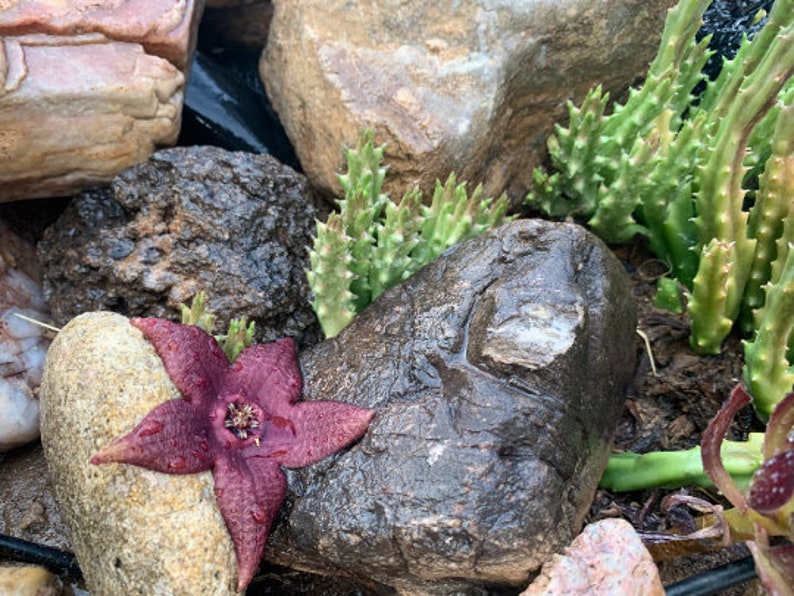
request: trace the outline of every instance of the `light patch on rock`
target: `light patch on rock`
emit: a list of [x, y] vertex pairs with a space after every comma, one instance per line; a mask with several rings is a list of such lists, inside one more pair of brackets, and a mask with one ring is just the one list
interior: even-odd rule
[[584, 313], [581, 305], [565, 305], [550, 303], [523, 304], [516, 315], [489, 328], [483, 355], [492, 358], [497, 358], [506, 364], [518, 364], [532, 369], [548, 365], [559, 355], [570, 349], [577, 337], [577, 331], [583, 323]]

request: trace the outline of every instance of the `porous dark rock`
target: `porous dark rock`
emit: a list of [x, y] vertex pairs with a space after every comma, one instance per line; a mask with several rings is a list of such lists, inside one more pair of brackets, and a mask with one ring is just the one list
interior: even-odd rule
[[386, 292], [337, 337], [302, 352], [307, 399], [334, 399], [377, 409], [377, 415], [363, 439], [350, 452], [289, 474], [290, 495], [282, 524], [277, 524], [264, 555], [275, 562], [327, 574], [341, 573], [390, 586], [404, 593], [480, 593], [495, 586], [524, 586], [548, 556], [567, 545], [580, 530], [610, 449], [610, 440], [633, 372], [636, 313], [628, 278], [616, 258], [595, 236], [574, 225], [520, 219], [455, 247], [406, 282]]
[[269, 156], [225, 151], [211, 146], [167, 149], [154, 154], [149, 161], [124, 171], [106, 188], [95, 189], [78, 194], [61, 216], [45, 233], [37, 249], [43, 270], [45, 295], [51, 307], [53, 318], [60, 326], [80, 313], [106, 309], [130, 316], [149, 316], [179, 319], [179, 304], [189, 302], [198, 291], [207, 292], [209, 307], [218, 317], [216, 332], [224, 331], [230, 319], [246, 316], [257, 323], [257, 339], [265, 342], [289, 335], [304, 344], [318, 339], [320, 332], [308, 298], [309, 292], [304, 269], [308, 267], [307, 247], [311, 244], [317, 214], [312, 194], [303, 177]]

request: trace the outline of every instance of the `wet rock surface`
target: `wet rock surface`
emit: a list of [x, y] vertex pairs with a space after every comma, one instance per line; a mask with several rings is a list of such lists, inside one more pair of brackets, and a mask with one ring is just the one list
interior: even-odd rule
[[307, 0], [274, 0], [274, 16], [259, 73], [309, 179], [326, 193], [340, 194], [334, 174], [343, 162], [340, 146], [353, 147], [362, 128], [374, 129], [376, 142], [387, 144], [386, 161], [392, 167], [387, 183], [391, 196], [400, 196], [417, 182], [425, 192], [454, 171], [460, 180], [484, 184], [484, 196], [498, 196], [504, 189], [518, 205], [531, 185], [532, 172], [544, 156], [546, 140], [555, 122], [567, 120], [566, 99], [581, 100], [589, 88], [600, 83], [615, 96], [645, 72], [658, 47], [666, 11], [675, 0], [600, 2], [592, 0], [493, 3], [475, 0], [458, 2], [451, 13], [448, 6], [428, 1], [410, 2], [387, 8], [373, 0], [358, 2]]
[[100, 447], [127, 433], [157, 404], [180, 397], [150, 343], [123, 316], [108, 312], [83, 314], [64, 327], [51, 345], [41, 390], [43, 446], [58, 504], [91, 594], [234, 594], [236, 585], [236, 560], [232, 544], [215, 500], [211, 473], [184, 475], [166, 475], [126, 465], [93, 466], [88, 461]]
[[264, 555], [277, 563], [330, 574], [343, 573], [419, 594], [475, 593], [487, 586], [523, 586], [549, 555], [568, 544], [580, 529], [610, 448], [610, 438], [633, 372], [635, 313], [631, 290], [620, 264], [601, 242], [578, 226], [521, 220], [457, 246], [403, 284], [384, 294], [336, 338], [301, 353], [308, 399], [335, 399], [378, 409], [366, 437], [347, 454], [289, 474], [292, 497], [282, 523], [277, 525]]
[[210, 310], [218, 316], [217, 330], [225, 330], [229, 320], [245, 316], [257, 323], [257, 340], [268, 341], [289, 336], [304, 344], [319, 337], [319, 327], [310, 306], [305, 271], [309, 264], [306, 248], [311, 242], [317, 213], [312, 204], [312, 194], [302, 177], [269, 156], [230, 152], [211, 147], [166, 149], [154, 155], [148, 162], [125, 171], [115, 179], [109, 188], [87, 191], [76, 196], [57, 222], [47, 230], [37, 249], [43, 269], [45, 292], [55, 321], [61, 325], [82, 312], [110, 310], [130, 316], [151, 316], [179, 319], [179, 304], [187, 302], [199, 291], [207, 291]]

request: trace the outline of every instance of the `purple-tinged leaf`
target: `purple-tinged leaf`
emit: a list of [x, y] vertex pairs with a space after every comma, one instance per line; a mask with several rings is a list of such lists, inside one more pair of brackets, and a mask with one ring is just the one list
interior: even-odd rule
[[737, 384], [732, 391], [728, 399], [722, 406], [703, 433], [701, 445], [701, 456], [704, 470], [727, 499], [741, 512], [746, 513], [748, 508], [744, 495], [724, 467], [720, 455], [721, 446], [730, 425], [735, 415], [744, 407], [751, 402], [751, 398], [741, 384]]
[[751, 508], [765, 515], [773, 515], [791, 501], [794, 496], [794, 449], [786, 452], [781, 452], [766, 460], [753, 476], [750, 486], [747, 502]]
[[760, 540], [747, 542], [756, 564], [756, 569], [762, 584], [770, 596], [792, 596], [794, 592], [794, 545], [790, 544], [772, 547], [768, 545], [765, 532], [761, 531], [762, 535]]
[[764, 441], [764, 460], [769, 459], [781, 452], [794, 450], [794, 391], [786, 395], [777, 405], [770, 417], [765, 434]]

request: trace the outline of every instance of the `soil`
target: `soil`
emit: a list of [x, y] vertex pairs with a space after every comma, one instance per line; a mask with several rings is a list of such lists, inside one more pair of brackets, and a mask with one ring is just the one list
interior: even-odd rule
[[[656, 280], [666, 272], [664, 264], [659, 261], [640, 243], [612, 249], [625, 266], [632, 280], [638, 308], [638, 330], [646, 335], [650, 352], [641, 336], [637, 338], [637, 362], [634, 383], [628, 394], [623, 414], [615, 433], [615, 449], [643, 453], [653, 451], [687, 449], [699, 445], [703, 431], [741, 377], [743, 354], [741, 339], [733, 335], [726, 339], [719, 355], [698, 355], [689, 347], [689, 323], [686, 316], [657, 308], [653, 304]], [[695, 530], [695, 513], [680, 505], [665, 513], [662, 509], [662, 499], [672, 493], [690, 495], [730, 507], [715, 490], [692, 487], [677, 490], [659, 489], [617, 494], [603, 489], [597, 490], [588, 521], [609, 517], [621, 517], [630, 522], [641, 535], [657, 561], [663, 583], [667, 585], [748, 555], [744, 543], [725, 548], [717, 540], [706, 542], [685, 541], [669, 544], [659, 535], [686, 534]], [[749, 405], [736, 417], [728, 439], [744, 440], [751, 431], [764, 431]], [[760, 586], [757, 581], [741, 584], [720, 594], [753, 594]]]

